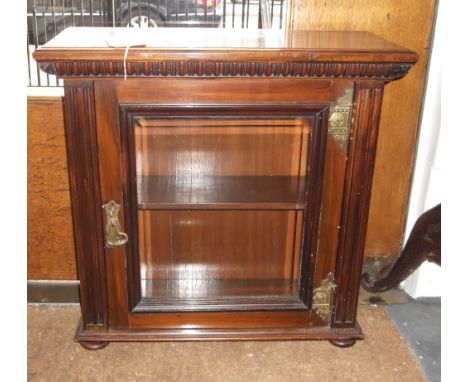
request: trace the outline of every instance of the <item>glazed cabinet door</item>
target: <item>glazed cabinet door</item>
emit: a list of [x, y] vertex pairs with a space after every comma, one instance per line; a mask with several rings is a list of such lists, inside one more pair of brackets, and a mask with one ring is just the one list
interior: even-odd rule
[[95, 81], [96, 122], [103, 232], [109, 323], [114, 329], [261, 328], [329, 326], [332, 311], [337, 240], [346, 156], [337, 138], [329, 133], [330, 108], [336, 105], [337, 95], [346, 94], [346, 84], [336, 87], [329, 81], [311, 81], [305, 86], [303, 82], [287, 80], [253, 80], [240, 87], [236, 79], [222, 80], [155, 79], [142, 81]]

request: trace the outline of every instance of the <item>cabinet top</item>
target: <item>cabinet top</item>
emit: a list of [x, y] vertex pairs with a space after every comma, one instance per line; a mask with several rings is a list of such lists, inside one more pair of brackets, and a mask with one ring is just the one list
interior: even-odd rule
[[373, 78], [391, 80], [403, 76], [417, 60], [417, 54], [407, 49], [367, 32], [272, 30], [180, 28], [97, 28], [73, 27], [65, 30], [46, 44], [35, 51], [33, 56], [46, 72], [63, 77], [103, 77], [215, 76], [275, 76]]

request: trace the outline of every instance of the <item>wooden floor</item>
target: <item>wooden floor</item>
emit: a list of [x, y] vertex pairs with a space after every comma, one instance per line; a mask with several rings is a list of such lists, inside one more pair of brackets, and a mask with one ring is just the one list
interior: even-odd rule
[[359, 341], [353, 348], [339, 349], [326, 342], [300, 341], [265, 342], [175, 343], [114, 343], [99, 351], [89, 352], [73, 341], [80, 310], [77, 306], [66, 307], [29, 305], [28, 310], [28, 381], [194, 381], [212, 382], [247, 381], [286, 381], [290, 382], [315, 381], [403, 382], [407, 381], [416, 382], [425, 380], [418, 363], [411, 353], [384, 309], [380, 307], [359, 306], [358, 318], [367, 340]]

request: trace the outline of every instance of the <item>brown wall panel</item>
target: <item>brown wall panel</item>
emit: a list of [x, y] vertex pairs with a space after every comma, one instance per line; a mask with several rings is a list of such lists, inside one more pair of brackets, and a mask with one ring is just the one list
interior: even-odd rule
[[293, 0], [294, 5], [290, 18], [290, 25], [296, 29], [325, 30], [366, 30], [418, 52], [419, 60], [407, 76], [386, 86], [381, 117], [381, 124], [376, 163], [365, 252], [365, 256], [397, 256], [400, 250], [406, 213], [420, 113], [420, 109], [423, 95], [435, 7], [435, 0]]
[[28, 97], [27, 114], [27, 180], [28, 184], [27, 197], [27, 220], [28, 258], [27, 275], [29, 280], [72, 280], [77, 278], [74, 248], [66, 154], [65, 146], [62, 98], [57, 97], [51, 98]]

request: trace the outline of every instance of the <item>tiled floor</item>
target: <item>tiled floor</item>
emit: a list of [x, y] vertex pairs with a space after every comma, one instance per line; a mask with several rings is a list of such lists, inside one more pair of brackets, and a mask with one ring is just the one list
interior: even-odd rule
[[387, 305], [386, 309], [392, 319], [411, 350], [420, 363], [426, 376], [430, 382], [437, 382], [441, 381], [441, 298], [419, 298], [407, 304], [401, 304]]

